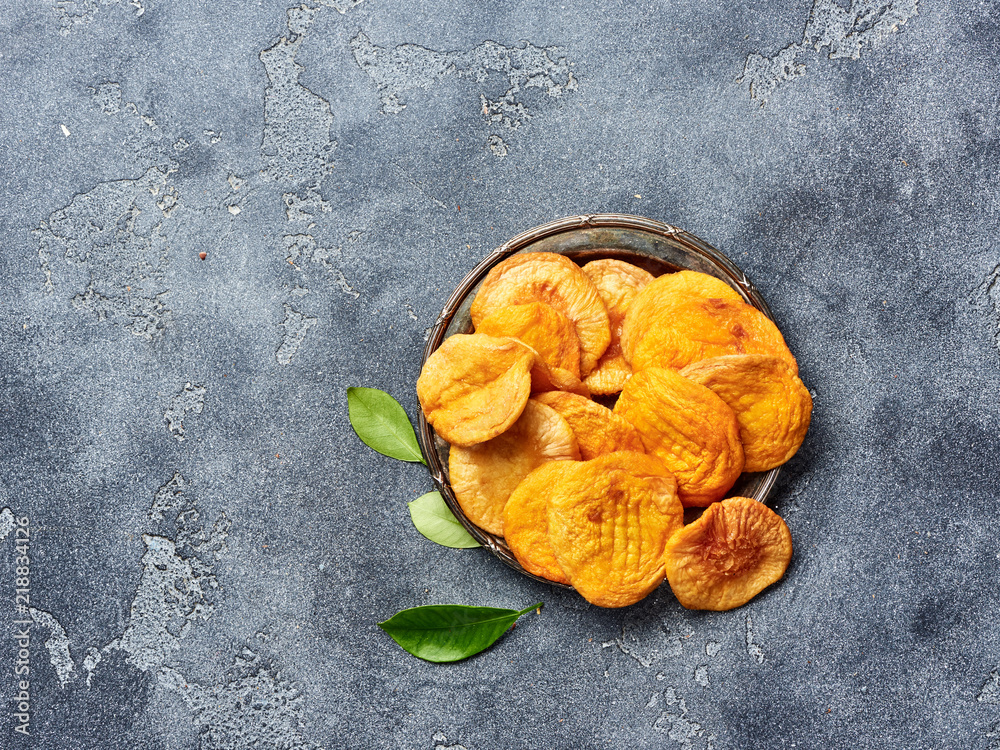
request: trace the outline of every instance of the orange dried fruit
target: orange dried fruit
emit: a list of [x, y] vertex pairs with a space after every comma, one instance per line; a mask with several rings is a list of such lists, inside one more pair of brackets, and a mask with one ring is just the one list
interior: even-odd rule
[[600, 455], [625, 450], [643, 453], [645, 449], [638, 431], [626, 420], [606, 407], [589, 399], [573, 393], [553, 391], [534, 395], [536, 400], [553, 408], [567, 421], [577, 438], [582, 460], [590, 460]]
[[671, 370], [653, 368], [634, 373], [625, 386], [613, 411], [636, 427], [648, 452], [660, 457], [677, 478], [680, 498], [685, 507], [706, 506], [721, 498], [734, 483], [743, 469], [744, 458], [737, 420], [733, 410], [718, 396], [709, 389], [683, 377]]
[[733, 354], [753, 353], [770, 354], [786, 358], [797, 369], [794, 358], [788, 349], [780, 332], [771, 320], [761, 312], [743, 301], [739, 294], [719, 279], [692, 271], [682, 271], [659, 277], [640, 291], [630, 307], [622, 327], [622, 351], [634, 371], [651, 367], [678, 369], [705, 358]]
[[792, 540], [787, 526], [778, 514], [763, 504], [745, 497], [732, 497], [710, 506], [701, 517], [674, 534], [668, 542], [664, 557], [667, 579], [678, 601], [688, 609], [723, 611], [741, 606], [784, 575], [792, 555]]
[[604, 607], [624, 607], [641, 600], [661, 583], [665, 575], [663, 557], [667, 539], [683, 525], [683, 509], [677, 498], [675, 478], [659, 459], [645, 454], [623, 451], [601, 456], [590, 461], [569, 464], [546, 488], [540, 488], [547, 496], [549, 541], [557, 562], [575, 589], [590, 603]]
[[495, 534], [503, 534], [502, 510], [512, 492], [524, 477], [543, 463], [553, 460], [578, 460], [580, 456], [576, 439], [570, 427], [560, 415], [548, 406], [529, 399], [520, 417], [507, 431], [488, 441], [467, 447], [452, 445], [449, 455], [449, 478], [456, 499], [468, 519], [485, 530]]
[[590, 278], [574, 263], [564, 256], [553, 253], [523, 253], [513, 255], [493, 267], [484, 280], [470, 308], [471, 317], [476, 327], [498, 310], [512, 305], [536, 302], [548, 304], [567, 317], [573, 324], [581, 348], [580, 375], [585, 376], [591, 372], [610, 343], [610, 326], [607, 311], [599, 293]]
[[577, 462], [552, 461], [535, 469], [522, 480], [513, 491], [502, 512], [503, 533], [511, 552], [526, 571], [558, 583], [569, 584], [570, 580], [561, 569], [549, 542], [548, 529], [548, 494], [551, 487], [563, 480], [564, 473], [576, 466]]
[[565, 391], [577, 394], [589, 399], [590, 393], [585, 383], [571, 372], [560, 368], [548, 367], [540, 355], [535, 352], [535, 359], [531, 371], [531, 388], [532, 394], [544, 392]]
[[533, 350], [515, 339], [490, 337], [482, 334], [458, 334], [450, 337], [426, 360], [416, 384], [418, 397], [425, 417], [443, 439], [454, 445], [469, 446], [489, 440], [509, 428], [519, 417], [530, 395], [532, 370], [537, 356]]
[[707, 274], [688, 270], [682, 270], [677, 272], [661, 275], [645, 286], [635, 295], [629, 307], [620, 332], [620, 344], [626, 361], [631, 361], [634, 349], [649, 330], [659, 312], [670, 305], [674, 300], [688, 296], [694, 296], [706, 299], [719, 299], [733, 302], [742, 301], [742, 297], [724, 282]]
[[759, 310], [741, 301], [733, 302], [715, 298], [709, 299], [687, 296], [667, 302], [647, 324], [643, 337], [626, 354], [634, 371], [651, 367], [665, 367], [677, 369], [709, 357], [749, 353], [770, 354], [784, 358], [797, 370], [797, 365], [776, 325]]
[[620, 392], [632, 371], [621, 350], [620, 338], [622, 324], [629, 306], [639, 291], [655, 279], [650, 273], [632, 264], [616, 259], [599, 259], [586, 264], [581, 268], [595, 284], [607, 308], [610, 322], [611, 340], [608, 348], [600, 359], [595, 370], [586, 377], [585, 381], [592, 393], [608, 395]]
[[812, 403], [811, 395], [786, 359], [768, 355], [748, 354], [724, 356], [706, 359], [688, 366], [680, 371], [681, 375], [709, 388], [732, 408], [738, 420], [745, 457], [744, 470], [754, 472], [770, 470], [786, 462], [800, 448], [810, 423]]
[[537, 301], [497, 309], [476, 326], [476, 332], [494, 336], [516, 338], [536, 350], [549, 367], [566, 370], [579, 379], [580, 375], [580, 345], [573, 325], [567, 317], [549, 305]]
[[656, 310], [655, 300], [665, 295], [692, 295], [704, 298], [716, 298], [728, 301], [743, 301], [743, 297], [723, 280], [708, 274], [688, 269], [662, 275], [651, 282], [652, 286], [643, 293], [637, 305], [639, 314], [646, 315]]

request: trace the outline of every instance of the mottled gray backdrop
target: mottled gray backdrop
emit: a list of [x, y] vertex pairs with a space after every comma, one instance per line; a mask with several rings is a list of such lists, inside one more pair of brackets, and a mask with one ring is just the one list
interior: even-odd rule
[[[999, 4], [980, 0], [820, 0], [609, 2], [314, 0], [289, 8], [286, 0], [3, 0], [0, 18], [0, 748], [201, 750], [259, 748], [696, 748], [1000, 748], [1000, 532], [998, 518], [1000, 263], [998, 173], [1000, 158]], [[783, 472], [771, 504], [788, 520], [797, 549], [785, 580], [741, 609], [721, 614], [683, 611], [666, 587], [628, 610], [606, 611], [510, 571], [483, 550], [451, 550], [429, 543], [412, 528], [405, 503], [432, 488], [426, 469], [373, 454], [349, 430], [345, 389], [357, 384], [391, 391], [415, 417], [414, 385], [425, 335], [454, 285], [494, 246], [539, 222], [590, 211], [640, 214], [680, 226], [714, 244], [739, 264], [767, 298], [816, 399], [807, 443]], [[518, 608], [545, 601], [491, 649], [459, 665], [433, 666], [407, 655], [375, 626], [399, 609], [426, 603], [466, 603]], [[30, 622], [29, 738], [18, 733], [18, 629]], [[17, 612], [18, 546], [28, 559], [30, 604]]]

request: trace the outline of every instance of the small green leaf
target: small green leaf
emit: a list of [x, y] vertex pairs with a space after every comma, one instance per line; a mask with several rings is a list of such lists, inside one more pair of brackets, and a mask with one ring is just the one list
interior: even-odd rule
[[482, 651], [491, 645], [512, 626], [521, 615], [541, 607], [542, 602], [520, 611], [508, 609], [459, 605], [438, 605], [422, 606], [403, 610], [378, 625], [386, 632], [407, 652], [422, 659], [433, 662], [450, 662], [459, 661]]
[[408, 504], [412, 522], [418, 531], [429, 540], [443, 546], [454, 548], [473, 548], [481, 546], [466, 530], [455, 517], [439, 492], [435, 491], [423, 495]]
[[413, 428], [402, 406], [390, 395], [378, 389], [358, 387], [347, 388], [349, 418], [353, 429], [363, 442], [381, 454], [403, 461], [426, 463], [420, 451]]

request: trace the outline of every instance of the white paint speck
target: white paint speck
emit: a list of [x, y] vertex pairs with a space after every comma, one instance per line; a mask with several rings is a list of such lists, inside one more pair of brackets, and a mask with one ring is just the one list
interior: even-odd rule
[[4, 507], [0, 512], [0, 542], [2, 542], [10, 533], [15, 527], [15, 518], [12, 511], [8, 507]]

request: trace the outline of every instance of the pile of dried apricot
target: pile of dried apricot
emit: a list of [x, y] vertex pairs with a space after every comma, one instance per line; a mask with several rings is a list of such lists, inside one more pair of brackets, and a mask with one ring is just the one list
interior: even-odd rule
[[[561, 254], [527, 252], [511, 256], [493, 267], [481, 285], [470, 310], [475, 333], [451, 335], [426, 361], [417, 382], [417, 393], [426, 420], [449, 445], [450, 486], [467, 519], [486, 531], [502, 537], [527, 572], [574, 587], [588, 602], [608, 608], [635, 604], [667, 579], [678, 601], [686, 608], [724, 610], [740, 606], [783, 576], [793, 551], [788, 527], [774, 511], [753, 499], [725, 496], [743, 471], [763, 472], [783, 464], [799, 449], [809, 425], [813, 401], [798, 375], [797, 364], [774, 323], [720, 279], [688, 269], [655, 277], [641, 268], [617, 259], [596, 260], [581, 266]], [[684, 525], [684, 508], [706, 508], [699, 518]]]

